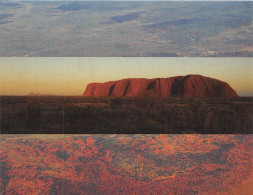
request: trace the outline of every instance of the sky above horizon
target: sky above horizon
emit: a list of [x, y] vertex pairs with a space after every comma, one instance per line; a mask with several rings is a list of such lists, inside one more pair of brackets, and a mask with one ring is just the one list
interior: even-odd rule
[[0, 58], [0, 95], [26, 95], [32, 93], [37, 93], [55, 95], [82, 95], [88, 83], [95, 82], [104, 82], [114, 80], [118, 80], [126, 78], [162, 78], [192, 74], [197, 74], [221, 80], [226, 82], [237, 92], [239, 96], [253, 96], [253, 69], [251, 58], [163, 58], [68, 58], [49, 58], [45, 57], [25, 58], [19, 58], [14, 57], [10, 58]]

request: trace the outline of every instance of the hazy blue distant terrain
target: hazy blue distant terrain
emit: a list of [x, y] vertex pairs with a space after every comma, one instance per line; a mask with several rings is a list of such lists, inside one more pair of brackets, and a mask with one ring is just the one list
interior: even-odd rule
[[235, 56], [239, 57], [252, 56], [253, 42], [252, 34], [253, 30], [252, 18], [253, 2], [134, 2], [93, 2], [89, 1], [69, 2], [39, 1], [25, 2], [21, 1], [11, 2], [0, 2], [0, 56], [95, 56], [110, 56], [114, 57], [129, 56], [169, 56], [173, 57], [180, 56], [226, 56], [230, 57]]

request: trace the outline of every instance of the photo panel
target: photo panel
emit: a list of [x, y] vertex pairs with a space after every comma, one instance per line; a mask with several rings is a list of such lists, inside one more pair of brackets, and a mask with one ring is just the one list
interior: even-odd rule
[[243, 194], [248, 195], [252, 194], [253, 177], [252, 172], [253, 78], [252, 53], [252, 11], [253, 3], [249, 1], [112, 1], [99, 1], [73, 0], [67, 1], [45, 0], [5, 0], [0, 2], [0, 130], [1, 134], [0, 175], [0, 194]]

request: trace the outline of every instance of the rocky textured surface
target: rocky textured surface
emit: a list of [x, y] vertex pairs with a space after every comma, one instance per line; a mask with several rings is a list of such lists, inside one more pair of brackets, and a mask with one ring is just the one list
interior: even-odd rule
[[83, 96], [90, 97], [125, 97], [134, 97], [143, 95], [148, 94], [152, 94], [159, 95], [165, 97], [169, 96], [180, 97], [238, 97], [235, 91], [225, 82], [215, 79], [199, 75], [189, 75], [185, 76], [179, 76], [167, 78], [163, 78], [147, 79], [143, 78], [125, 79], [117, 81], [111, 81], [104, 83], [89, 83], [83, 95]]
[[1, 194], [127, 194], [133, 194], [137, 195], [150, 194], [239, 194], [252, 194], [252, 161], [253, 137], [249, 135], [181, 135], [177, 134], [171, 135], [148, 135], [134, 134], [123, 135], [111, 134], [107, 135], [101, 134], [59, 135], [17, 135], [1, 135], [1, 151], [0, 155], [1, 169], [0, 183], [1, 187]]

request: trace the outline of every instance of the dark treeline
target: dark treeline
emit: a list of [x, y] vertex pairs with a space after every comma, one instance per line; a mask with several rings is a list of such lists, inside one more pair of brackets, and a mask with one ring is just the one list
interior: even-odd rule
[[177, 97], [162, 98], [158, 96], [146, 96], [131, 98], [99, 98], [75, 96], [70, 97], [64, 96], [1, 96], [1, 119], [0, 123], [1, 133], [19, 133], [24, 134], [28, 133], [39, 134], [54, 134], [63, 133], [67, 134], [98, 133], [109, 134], [120, 133], [125, 134], [134, 133], [143, 134], [170, 133], [174, 134], [179, 133], [223, 134], [252, 133], [252, 126], [253, 122], [252, 107], [253, 98], [191, 98], [175, 98]]

